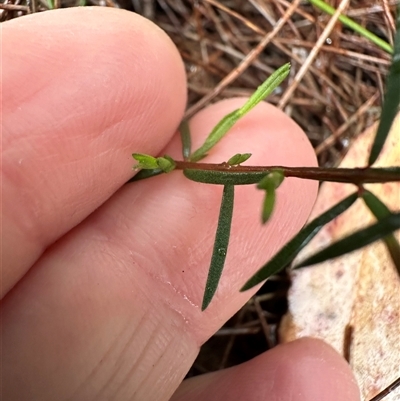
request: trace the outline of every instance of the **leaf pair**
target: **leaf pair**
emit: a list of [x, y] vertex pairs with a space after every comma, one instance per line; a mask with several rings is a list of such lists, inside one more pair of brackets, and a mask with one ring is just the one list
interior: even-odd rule
[[[400, 213], [391, 213], [384, 203], [377, 198], [374, 194], [367, 190], [361, 190], [361, 196], [365, 203], [378, 220], [377, 223], [356, 232], [343, 239], [338, 241], [306, 259], [299, 264], [293, 267], [293, 269], [309, 266], [329, 260], [359, 249], [370, 244], [375, 241], [383, 239], [391, 255], [397, 269], [400, 275], [400, 248], [398, 243], [393, 236], [392, 232], [400, 228]], [[308, 224], [279, 251], [275, 255], [272, 259], [257, 271], [245, 284], [241, 289], [241, 292], [247, 290], [269, 278], [270, 276], [279, 272], [289, 265], [299, 253], [324, 226], [349, 208], [355, 201], [360, 196], [359, 193], [353, 193]]]
[[164, 155], [164, 157], [158, 157], [156, 158], [152, 156], [144, 154], [138, 153], [133, 153], [132, 156], [139, 163], [133, 168], [137, 169], [152, 170], [160, 170], [165, 173], [169, 173], [175, 169], [176, 165], [175, 161], [168, 155]]

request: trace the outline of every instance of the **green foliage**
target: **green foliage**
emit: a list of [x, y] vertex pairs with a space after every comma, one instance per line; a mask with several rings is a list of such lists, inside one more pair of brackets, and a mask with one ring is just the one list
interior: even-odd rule
[[400, 213], [393, 213], [380, 220], [376, 223], [364, 229], [360, 230], [337, 242], [329, 246], [312, 256], [308, 258], [300, 264], [293, 268], [298, 268], [324, 262], [327, 260], [332, 259], [350, 252], [357, 250], [383, 238], [394, 231], [400, 228]]
[[227, 162], [227, 164], [231, 166], [238, 165], [245, 162], [247, 160], [251, 157], [251, 155], [250, 153], [246, 153], [242, 154], [238, 153], [231, 157]]
[[[388, 53], [392, 53], [393, 49], [390, 44], [386, 42], [368, 30], [351, 19], [343, 15], [339, 16], [339, 21], [343, 23], [346, 26], [352, 29], [359, 34], [369, 40], [373, 43], [380, 47]], [[333, 7], [321, 0], [310, 0], [308, 1], [329, 15], [333, 15], [336, 11]]]
[[165, 155], [162, 157], [158, 157], [156, 158], [145, 154], [135, 153], [131, 156], [139, 163], [134, 166], [134, 170], [138, 169], [149, 170], [161, 170], [161, 172], [169, 173], [175, 169], [176, 165], [175, 161], [169, 156]]
[[193, 181], [209, 184], [222, 185], [245, 185], [256, 184], [270, 172], [269, 170], [252, 172], [240, 172], [229, 170], [222, 171], [208, 170], [197, 169], [193, 168], [194, 169], [185, 169], [183, 172], [186, 177]]
[[[225, 162], [218, 164], [206, 164], [198, 163], [226, 134], [232, 126], [276, 88], [289, 73], [290, 65], [286, 64], [276, 71], [262, 84], [242, 107], [228, 114], [216, 125], [200, 148], [191, 154], [191, 139], [188, 123], [184, 120], [180, 127], [183, 161], [177, 161], [166, 155], [162, 157], [154, 157], [138, 153], [131, 155], [139, 163], [133, 168], [142, 170], [130, 181], [135, 181], [178, 169], [189, 179], [196, 182], [224, 186], [218, 224], [208, 276], [203, 297], [202, 310], [206, 309], [212, 300], [217, 288], [223, 269], [228, 248], [234, 200], [234, 186], [255, 184], [266, 193], [262, 208], [262, 222], [266, 222], [273, 212], [276, 198], [276, 190], [285, 177], [352, 183], [357, 186], [359, 190], [334, 206], [307, 225], [252, 277], [246, 282], [241, 291], [249, 289], [285, 268], [323, 227], [350, 207], [358, 197], [362, 197], [366, 204], [378, 219], [376, 223], [349, 236], [329, 246], [296, 266], [297, 268], [327, 260], [360, 248], [374, 241], [383, 239], [400, 274], [400, 247], [392, 233], [400, 227], [400, 214], [391, 212], [383, 203], [371, 193], [363, 188], [363, 184], [390, 181], [400, 181], [400, 167], [376, 168], [370, 167], [376, 160], [387, 138], [391, 125], [400, 103], [400, 5], [397, 23], [398, 30], [394, 47], [393, 61], [388, 80], [388, 89], [383, 109], [381, 122], [371, 152], [368, 167], [351, 169], [332, 169], [301, 167], [295, 168], [280, 166], [240, 166], [252, 155], [238, 153]], [[390, 52], [393, 50], [388, 44], [364, 32], [362, 28], [343, 15], [340, 20]], [[329, 13], [336, 11], [320, 0], [309, 0], [315, 5], [322, 8]]]
[[190, 161], [198, 161], [205, 157], [208, 151], [218, 143], [235, 123], [269, 95], [275, 89], [279, 86], [289, 73], [290, 69], [290, 63], [287, 63], [274, 72], [254, 93], [242, 107], [226, 115], [214, 128], [206, 139], [203, 145], [190, 156]]
[[132, 156], [134, 160], [138, 161], [138, 164], [133, 167], [134, 170], [141, 169], [155, 169], [159, 168], [158, 164], [157, 163], [157, 159], [154, 157], [149, 155], [137, 153], [133, 153]]
[[348, 209], [357, 199], [357, 193], [354, 193], [343, 200], [315, 219], [306, 226], [294, 237], [276, 253], [274, 257], [256, 272], [245, 284], [241, 289], [241, 291], [248, 290], [273, 275], [279, 272], [289, 265], [299, 253], [325, 225]]
[[234, 185], [225, 185], [223, 192], [217, 229], [214, 244], [211, 262], [205, 289], [202, 305], [202, 310], [204, 311], [210, 303], [217, 289], [224, 265], [228, 249], [234, 201]]
[[[383, 202], [371, 192], [367, 190], [365, 190], [362, 196], [365, 203], [370, 210], [376, 218], [376, 219], [381, 220], [391, 215], [391, 212]], [[390, 234], [383, 238], [383, 242], [384, 242], [389, 252], [397, 270], [400, 276], [400, 246], [393, 234]]]
[[390, 128], [399, 109], [400, 101], [400, 5], [399, 3], [397, 17], [397, 33], [395, 39], [395, 45], [393, 59], [389, 74], [387, 81], [387, 90], [382, 111], [381, 118], [374, 143], [370, 153], [368, 164], [371, 165], [376, 161], [382, 149], [390, 130]]
[[184, 119], [181, 123], [179, 129], [182, 145], [182, 155], [184, 159], [185, 160], [189, 159], [191, 152], [191, 137], [189, 125], [188, 121]]
[[276, 189], [280, 186], [284, 179], [284, 175], [282, 171], [277, 170], [270, 173], [263, 178], [261, 180], [257, 185], [257, 188], [266, 191], [262, 209], [262, 215], [261, 217], [263, 225], [269, 220], [272, 214], [275, 204], [276, 193]]

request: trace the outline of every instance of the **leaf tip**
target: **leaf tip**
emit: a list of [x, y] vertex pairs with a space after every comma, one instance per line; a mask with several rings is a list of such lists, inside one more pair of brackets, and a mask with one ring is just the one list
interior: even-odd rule
[[205, 294], [203, 298], [201, 309], [202, 312], [205, 311], [211, 302], [212, 298], [212, 297], [207, 296], [207, 294]]

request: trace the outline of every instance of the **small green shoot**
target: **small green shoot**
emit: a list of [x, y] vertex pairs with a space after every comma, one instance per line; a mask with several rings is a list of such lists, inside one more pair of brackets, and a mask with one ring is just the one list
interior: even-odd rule
[[168, 173], [174, 170], [176, 166], [175, 162], [170, 156], [166, 155], [162, 157], [158, 157], [156, 158], [149, 155], [139, 153], [135, 153], [131, 156], [139, 163], [133, 167], [136, 171], [137, 169], [152, 170], [160, 170], [163, 172]]
[[262, 211], [262, 224], [265, 224], [270, 218], [272, 214], [275, 204], [276, 193], [276, 189], [280, 186], [284, 179], [284, 174], [279, 171], [273, 171], [267, 175], [257, 184], [257, 188], [266, 191]]
[[251, 157], [251, 153], [246, 153], [242, 154], [238, 153], [231, 157], [227, 162], [228, 165], [232, 166], [239, 165], [242, 163], [243, 163]]
[[218, 143], [235, 123], [269, 95], [279, 86], [289, 73], [290, 69], [290, 63], [287, 63], [274, 72], [254, 93], [249, 99], [241, 108], [234, 111], [225, 116], [214, 128], [206, 139], [203, 145], [190, 156], [190, 161], [198, 161], [205, 157], [208, 151]]
[[144, 154], [138, 153], [133, 153], [132, 155], [133, 159], [137, 161], [139, 163], [133, 167], [134, 170], [143, 169], [155, 169], [159, 168], [156, 158], [152, 156]]

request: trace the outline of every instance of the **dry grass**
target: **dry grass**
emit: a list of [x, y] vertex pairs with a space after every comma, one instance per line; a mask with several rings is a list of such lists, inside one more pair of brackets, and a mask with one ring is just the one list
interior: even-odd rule
[[[355, 137], [369, 126], [379, 117], [386, 76], [391, 58], [384, 51], [336, 21], [330, 23], [331, 18], [304, 1], [270, 0], [120, 0], [88, 0], [85, 4], [124, 8], [137, 12], [152, 20], [168, 33], [178, 48], [186, 65], [189, 91], [189, 103], [186, 115], [191, 116], [205, 105], [226, 97], [249, 95], [274, 69], [289, 61], [293, 64], [290, 77], [268, 101], [279, 106], [304, 129], [314, 146], [321, 165], [334, 167], [338, 164]], [[203, 348], [189, 375], [207, 372], [233, 365], [251, 358], [276, 344], [276, 327], [286, 307], [286, 293], [289, 283], [282, 274], [271, 279], [251, 301], [220, 330]], [[395, 2], [388, 0], [369, 1], [365, 0], [330, 2], [334, 8], [341, 7], [347, 15], [388, 42], [393, 43]], [[29, 13], [43, 11], [51, 7], [67, 7], [79, 5], [74, 0], [2, 0], [0, 15], [2, 21]]]

